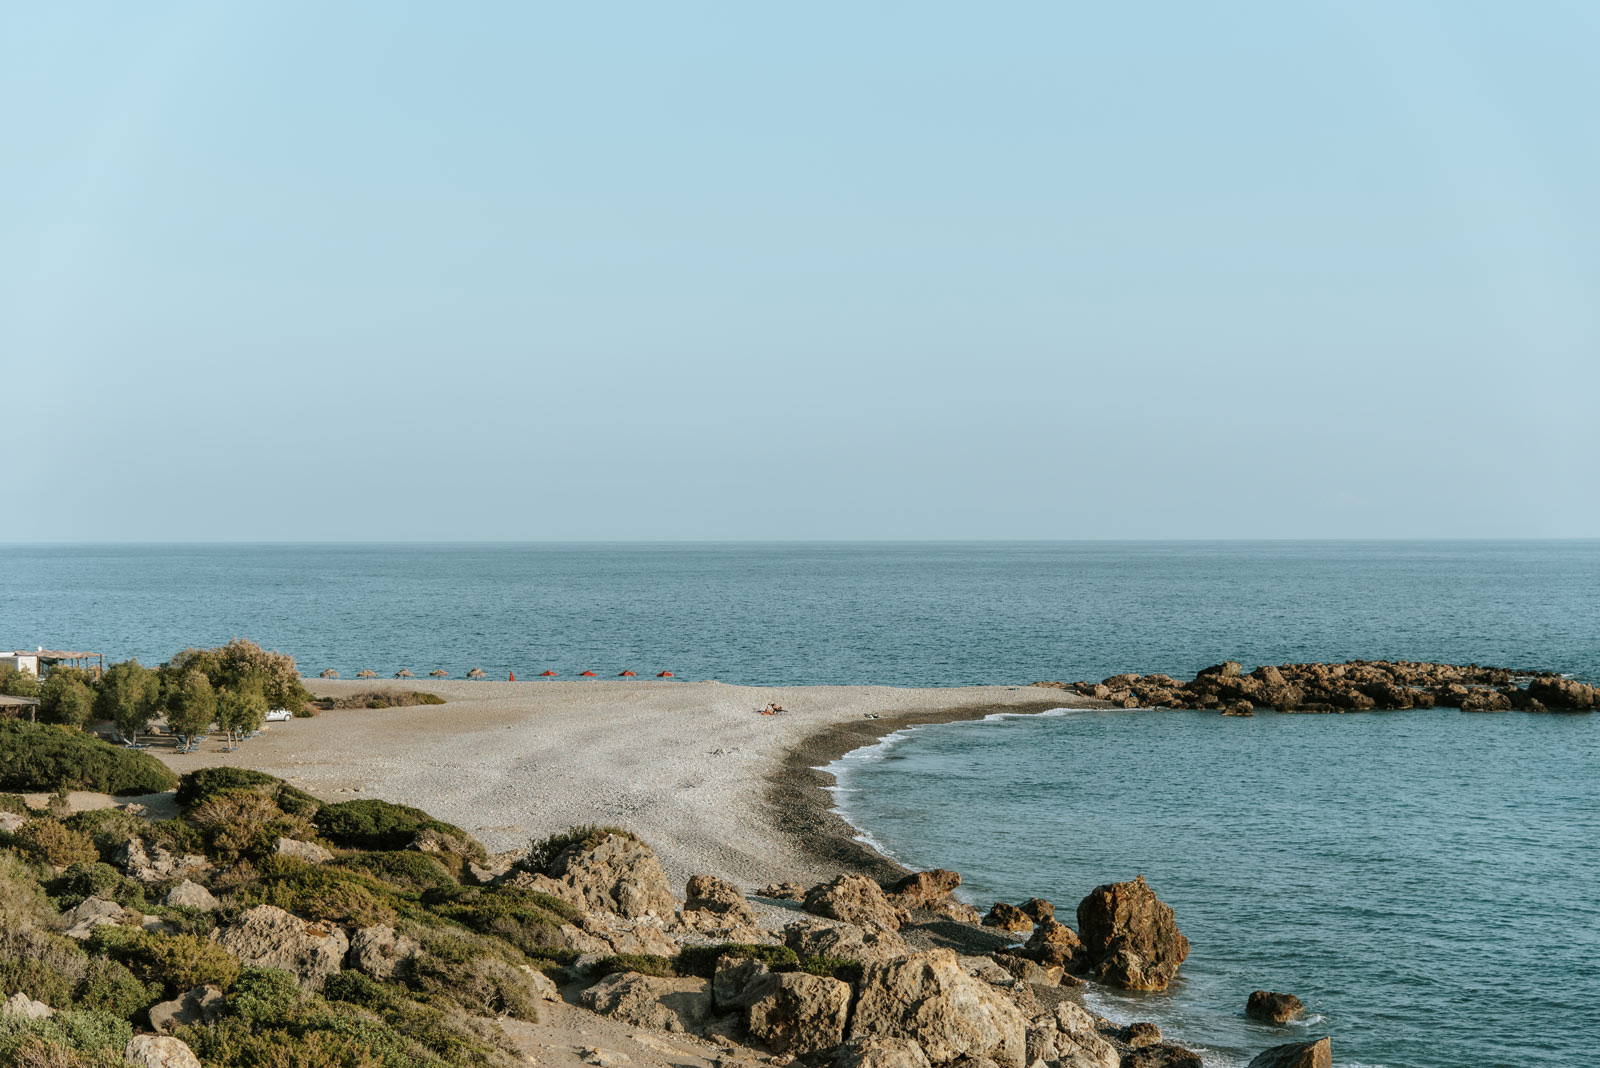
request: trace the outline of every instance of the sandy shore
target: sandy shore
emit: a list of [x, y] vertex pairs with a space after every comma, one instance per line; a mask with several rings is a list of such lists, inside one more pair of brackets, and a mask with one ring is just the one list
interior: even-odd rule
[[[446, 697], [447, 705], [334, 711], [275, 725], [231, 755], [209, 741], [199, 753], [182, 755], [158, 746], [149, 750], [180, 772], [224, 763], [266, 770], [331, 801], [366, 795], [419, 807], [472, 831], [493, 851], [521, 848], [530, 840], [583, 822], [619, 824], [634, 830], [654, 846], [675, 883], [697, 873], [712, 873], [750, 887], [775, 880], [816, 881], [848, 867], [887, 873], [893, 866], [852, 840], [848, 827], [829, 811], [828, 776], [811, 769], [906, 725], [1092, 703], [1071, 694], [1021, 687], [913, 689], [860, 686], [767, 688], [670, 681], [380, 683], [310, 680], [317, 694], [420, 689]], [[775, 700], [787, 713], [762, 717], [757, 710]]]

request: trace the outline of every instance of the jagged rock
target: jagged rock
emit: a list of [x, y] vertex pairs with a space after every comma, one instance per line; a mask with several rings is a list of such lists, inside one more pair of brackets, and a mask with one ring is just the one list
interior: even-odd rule
[[850, 1029], [851, 1037], [874, 1036], [915, 1039], [933, 1065], [947, 1064], [964, 1056], [987, 1057], [1008, 1068], [1022, 1068], [1026, 1047], [1026, 1021], [1017, 1007], [986, 984], [964, 974], [951, 950], [937, 948], [892, 961], [866, 964]]
[[472, 859], [467, 861], [464, 868], [464, 882], [475, 885], [489, 885], [503, 879], [511, 873], [521, 854], [513, 851], [490, 855], [482, 864]]
[[892, 903], [877, 883], [865, 877], [851, 874], [842, 874], [830, 882], [812, 887], [805, 896], [803, 909], [810, 913], [839, 920], [865, 928], [897, 931], [909, 919], [904, 910]]
[[765, 944], [773, 941], [772, 934], [751, 921], [754, 915], [744, 916], [732, 913], [723, 914], [697, 910], [693, 911], [681, 911], [665, 929], [670, 936], [682, 942], [729, 942]]
[[1084, 951], [1100, 980], [1125, 989], [1163, 991], [1189, 952], [1189, 942], [1178, 929], [1173, 910], [1158, 899], [1140, 876], [1131, 882], [1107, 884], [1095, 888], [1078, 906], [1077, 915]]
[[[646, 916], [630, 919], [606, 912], [591, 912], [580, 918], [579, 925], [585, 938], [582, 943], [571, 946], [581, 951], [598, 951], [606, 954], [675, 956], [680, 947], [664, 930], [661, 921], [653, 916]], [[592, 950], [597, 945], [601, 948]]]
[[632, 1025], [674, 1032], [692, 1032], [701, 1027], [711, 1013], [712, 1001], [709, 982], [696, 978], [660, 978], [625, 971], [608, 976], [580, 993], [579, 999], [582, 1006], [601, 1015], [621, 1020]]
[[35, 1000], [21, 991], [16, 991], [0, 1005], [0, 1017], [14, 1017], [26, 1019], [40, 1019], [52, 1016], [55, 1012], [48, 1004]]
[[805, 889], [800, 884], [791, 882], [767, 884], [756, 892], [756, 896], [780, 900], [791, 900], [800, 901], [804, 899]]
[[833, 1068], [931, 1068], [927, 1055], [914, 1039], [866, 1036], [852, 1039], [837, 1048], [834, 1053]]
[[760, 981], [749, 1002], [748, 1027], [751, 1034], [763, 1042], [776, 1053], [809, 1054], [836, 1046], [843, 1040], [851, 999], [851, 986], [837, 979], [800, 972], [767, 975]]
[[1527, 696], [1547, 709], [1568, 710], [1589, 710], [1600, 706], [1600, 688], [1560, 677], [1540, 677], [1530, 681], [1526, 690]]
[[1511, 711], [1512, 705], [1509, 696], [1496, 690], [1484, 688], [1474, 688], [1461, 700], [1460, 707], [1462, 712], [1490, 712]]
[[340, 970], [349, 949], [349, 940], [340, 928], [314, 925], [274, 906], [260, 905], [248, 909], [232, 924], [213, 932], [212, 939], [249, 966], [282, 968], [295, 974], [304, 988], [319, 990], [326, 978]]
[[757, 959], [722, 956], [717, 960], [711, 986], [714, 1005], [721, 1010], [745, 1009], [758, 996], [765, 981], [771, 973], [767, 965]]
[[1199, 678], [1227, 679], [1236, 678], [1240, 675], [1243, 666], [1237, 662], [1228, 661], [1201, 670], [1198, 674]]
[[189, 854], [181, 855], [172, 853], [166, 846], [158, 844], [148, 851], [142, 839], [130, 836], [113, 854], [113, 864], [130, 877], [144, 884], [160, 883], [210, 870], [212, 864], [202, 856]]
[[28, 817], [21, 814], [8, 811], [0, 811], [0, 833], [14, 834], [22, 828], [28, 821]]
[[911, 874], [887, 888], [887, 895], [895, 905], [909, 909], [934, 909], [946, 900], [961, 883], [961, 877], [958, 873], [944, 869], [932, 869]]
[[1254, 715], [1254, 706], [1250, 701], [1241, 699], [1230, 703], [1223, 708], [1221, 714], [1225, 716], [1250, 717]]
[[1041, 898], [1035, 897], [1029, 899], [1018, 906], [1023, 913], [1037, 923], [1050, 919], [1054, 919], [1055, 913], [1054, 906], [1048, 901]]
[[554, 981], [543, 972], [529, 965], [518, 965], [519, 969], [527, 976], [530, 988], [540, 999], [549, 1002], [557, 1002], [562, 1000], [559, 989]]
[[278, 837], [275, 842], [272, 851], [274, 856], [298, 859], [313, 864], [320, 864], [332, 859], [333, 855], [331, 851], [315, 843], [302, 841], [286, 837]]
[[207, 984], [195, 988], [174, 999], [151, 1006], [148, 1011], [149, 1022], [152, 1030], [162, 1033], [171, 1033], [184, 1026], [213, 1023], [221, 1014], [224, 1008], [224, 1000], [221, 990], [213, 985]]
[[1252, 1018], [1278, 1024], [1285, 1023], [1299, 1015], [1305, 1009], [1300, 999], [1293, 995], [1257, 990], [1249, 995], [1246, 1007], [1246, 1015]]
[[1094, 1019], [1081, 1006], [1069, 1001], [1063, 1001], [1056, 1007], [1055, 1022], [1058, 1034], [1055, 1040], [1060, 1068], [1118, 1068], [1122, 1056], [1114, 1045], [1098, 1033]]
[[1163, 1035], [1158, 1025], [1152, 1022], [1135, 1022], [1118, 1029], [1115, 1036], [1120, 1041], [1135, 1049], [1147, 1046], [1161, 1044], [1163, 1040]]
[[62, 914], [61, 921], [66, 927], [71, 928], [93, 921], [114, 924], [122, 924], [126, 916], [126, 910], [114, 901], [92, 895]]
[[1203, 1059], [1193, 1051], [1174, 1045], [1158, 1043], [1137, 1048], [1124, 1055], [1121, 1061], [1122, 1068], [1204, 1068]]
[[682, 910], [686, 912], [707, 912], [728, 918], [732, 922], [751, 927], [758, 926], [757, 918], [749, 906], [742, 892], [730, 883], [710, 875], [697, 875], [689, 879], [686, 888], [686, 900]]
[[1089, 967], [1090, 961], [1078, 936], [1072, 929], [1053, 919], [1047, 919], [1038, 923], [1028, 941], [1016, 951], [1017, 955], [1029, 958], [1043, 965], [1059, 967], [1066, 971], [1081, 972]]
[[212, 911], [221, 906], [218, 901], [205, 887], [186, 879], [166, 893], [163, 902], [166, 906], [194, 908], [205, 911]]
[[1324, 1037], [1315, 1041], [1284, 1044], [1264, 1050], [1249, 1062], [1248, 1068], [1332, 1068], [1331, 1038]]
[[1060, 966], [1047, 966], [1020, 956], [1008, 953], [995, 953], [992, 958], [1014, 977], [1026, 983], [1053, 987], [1061, 982], [1063, 970]]
[[571, 847], [552, 861], [546, 873], [556, 883], [565, 885], [571, 893], [562, 895], [588, 909], [609, 911], [630, 918], [650, 915], [671, 916], [677, 904], [655, 853], [642, 841], [621, 834], [608, 834], [592, 848]]
[[1014, 933], [1030, 931], [1034, 928], [1034, 919], [1015, 906], [1004, 902], [995, 902], [986, 916], [982, 920], [983, 925]]
[[829, 925], [801, 922], [793, 922], [784, 927], [784, 943], [801, 957], [821, 957], [861, 961], [884, 960], [907, 955], [908, 948], [904, 940], [897, 932], [889, 930], [866, 930], [851, 924]]
[[124, 1049], [124, 1061], [136, 1068], [202, 1068], [201, 1062], [182, 1040], [166, 1035], [140, 1034], [133, 1037]]
[[1016, 978], [1005, 968], [990, 957], [958, 955], [958, 963], [968, 975], [996, 986], [1010, 986], [1016, 982]]
[[388, 925], [375, 925], [359, 929], [350, 940], [346, 958], [347, 966], [361, 971], [374, 979], [381, 981], [404, 977], [408, 972], [420, 948], [414, 940], [397, 932]]

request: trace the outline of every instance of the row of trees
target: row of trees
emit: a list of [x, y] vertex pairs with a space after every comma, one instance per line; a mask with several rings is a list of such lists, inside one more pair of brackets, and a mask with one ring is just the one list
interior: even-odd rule
[[299, 711], [311, 697], [301, 683], [293, 658], [241, 639], [214, 649], [186, 649], [156, 669], [147, 668], [134, 659], [111, 665], [99, 679], [79, 669], [58, 666], [40, 683], [26, 675], [12, 674], [0, 680], [0, 691], [39, 698], [39, 719], [80, 729], [97, 720], [110, 720], [124, 737], [135, 741], [154, 719], [164, 718], [173, 733], [185, 739], [195, 737], [215, 726], [227, 732], [231, 743], [261, 726], [269, 709], [279, 707]]

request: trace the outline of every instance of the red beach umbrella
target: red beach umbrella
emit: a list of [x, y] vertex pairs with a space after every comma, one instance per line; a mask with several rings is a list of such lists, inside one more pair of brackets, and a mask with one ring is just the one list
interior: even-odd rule
[[509, 679], [507, 680], [512, 682], [516, 681], [514, 671], [508, 672]]
[[671, 678], [675, 677], [673, 672], [664, 670], [658, 673], [656, 677], [659, 678]]
[[598, 677], [596, 673], [591, 670], [587, 670], [581, 673], [579, 677]]
[[636, 677], [636, 673], [631, 670], [624, 670], [619, 673], [618, 677]]
[[547, 669], [541, 673], [539, 677], [544, 678], [552, 678], [556, 677], [558, 673], [556, 671]]

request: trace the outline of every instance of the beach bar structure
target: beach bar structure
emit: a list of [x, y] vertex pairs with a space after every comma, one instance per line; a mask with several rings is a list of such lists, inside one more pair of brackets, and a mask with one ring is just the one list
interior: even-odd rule
[[30, 720], [36, 720], [36, 710], [39, 703], [38, 699], [0, 694], [0, 716], [20, 716], [26, 714]]
[[8, 652], [0, 652], [0, 666], [10, 666], [14, 669], [37, 678], [47, 674], [52, 668], [63, 664], [88, 671], [98, 678], [104, 671], [104, 654], [88, 651], [48, 650], [40, 647], [33, 651], [23, 650]]

